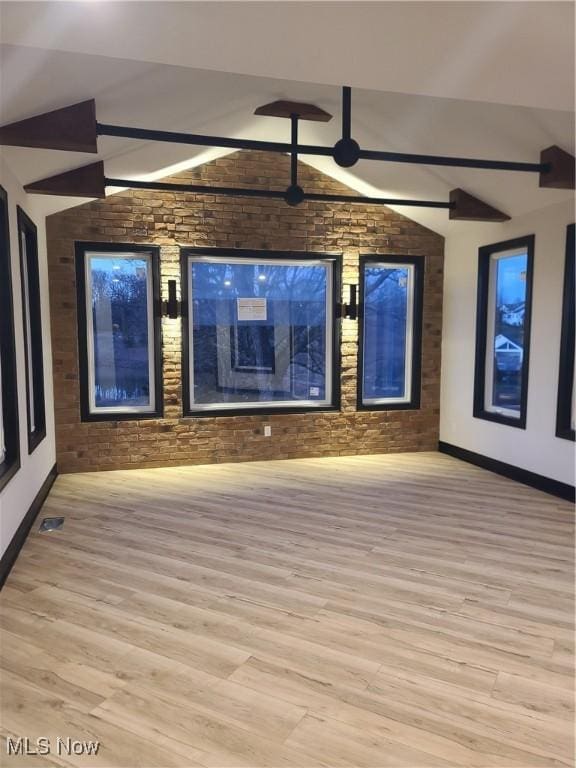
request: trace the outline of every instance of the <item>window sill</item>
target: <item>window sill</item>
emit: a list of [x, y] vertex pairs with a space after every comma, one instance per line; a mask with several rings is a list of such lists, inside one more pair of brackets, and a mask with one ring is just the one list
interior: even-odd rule
[[289, 415], [309, 413], [315, 413], [336, 412], [340, 411], [340, 405], [326, 405], [299, 407], [288, 407], [276, 408], [263, 404], [263, 407], [252, 408], [218, 409], [218, 408], [198, 410], [185, 409], [183, 412], [183, 418], [222, 418], [238, 416], [276, 416], [285, 414]]
[[82, 412], [81, 417], [81, 422], [109, 422], [159, 419], [163, 418], [163, 410], [157, 410], [153, 412], [130, 412], [100, 413]]
[[369, 403], [357, 402], [357, 411], [384, 411], [407, 410], [421, 410], [421, 406], [420, 402], [416, 402], [412, 401], [412, 402]]
[[496, 423], [521, 429], [526, 429], [526, 413], [522, 414], [517, 418], [494, 412], [483, 410], [475, 410], [473, 413], [473, 417]]

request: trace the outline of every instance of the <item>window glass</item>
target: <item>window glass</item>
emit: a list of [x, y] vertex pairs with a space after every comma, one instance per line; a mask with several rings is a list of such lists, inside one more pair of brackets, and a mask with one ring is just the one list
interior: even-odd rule
[[488, 341], [486, 351], [486, 375], [485, 408], [489, 411], [504, 412], [510, 417], [519, 418], [522, 398], [522, 372], [523, 368], [528, 259], [527, 250], [518, 252], [495, 254], [491, 255], [488, 318]]
[[22, 286], [25, 329], [26, 351], [26, 357], [28, 369], [28, 396], [27, 400], [29, 431], [33, 433], [36, 429], [35, 420], [35, 402], [34, 377], [30, 369], [32, 365], [33, 357], [32, 341], [33, 337], [31, 322], [30, 280], [28, 272], [29, 255], [27, 251], [27, 237], [25, 231], [20, 231], [20, 244], [22, 260]]
[[403, 265], [370, 264], [365, 266], [364, 277], [363, 380], [363, 402], [377, 402], [388, 401], [405, 402], [410, 399], [412, 332], [412, 313], [414, 290], [414, 265]]
[[576, 387], [573, 385], [576, 380], [576, 358], [572, 367], [572, 384], [571, 391], [572, 389], [572, 394], [570, 398], [570, 428], [573, 433], [576, 428]]
[[43, 330], [41, 312], [41, 302], [37, 230], [35, 225], [22, 209], [18, 207], [18, 230], [19, 238], [23, 316], [27, 405], [28, 439], [29, 453], [33, 451], [46, 435], [44, 385], [43, 346], [42, 342]]
[[0, 186], [0, 489], [8, 482], [20, 466], [20, 449], [19, 432], [17, 378], [15, 348], [12, 285], [12, 270], [10, 249], [8, 199], [5, 190]]
[[4, 399], [2, 389], [2, 362], [0, 356], [0, 466], [5, 461], [6, 451], [5, 437], [4, 430], [4, 424], [3, 411]]
[[358, 407], [372, 409], [416, 409], [420, 407], [421, 350], [424, 272], [425, 257], [401, 256], [376, 257], [372, 256], [360, 256], [360, 303]]
[[276, 407], [326, 405], [331, 403], [333, 299], [332, 292], [332, 262], [319, 260], [295, 261], [237, 258], [205, 257], [188, 258], [189, 327], [190, 347], [189, 352], [190, 406], [192, 410], [213, 409], [253, 408], [266, 404]]
[[104, 412], [108, 410], [139, 411], [153, 411], [155, 407], [153, 336], [153, 306], [151, 260], [150, 254], [106, 253], [86, 253], [86, 313], [88, 320], [89, 403], [91, 412]]
[[484, 246], [479, 249], [479, 258], [475, 372], [474, 383], [474, 416], [480, 418], [524, 429], [526, 427], [529, 363], [532, 281], [535, 237], [531, 235], [500, 243]]
[[566, 246], [562, 308], [562, 322], [559, 369], [557, 405], [556, 437], [572, 440], [576, 440], [576, 364], [575, 341], [576, 332], [575, 325], [576, 320], [575, 287], [576, 276], [575, 271], [575, 224], [567, 226], [566, 237]]

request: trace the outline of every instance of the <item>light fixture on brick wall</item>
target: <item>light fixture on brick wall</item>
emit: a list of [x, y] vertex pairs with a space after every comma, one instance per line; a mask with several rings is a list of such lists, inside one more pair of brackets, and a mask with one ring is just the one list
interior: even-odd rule
[[162, 314], [170, 319], [176, 319], [180, 316], [181, 308], [181, 303], [177, 299], [177, 289], [176, 280], [172, 279], [167, 282], [168, 292], [168, 299], [162, 302]]
[[342, 317], [347, 319], [356, 320], [358, 317], [357, 284], [351, 284], [348, 286], [349, 294], [349, 302], [343, 305]]

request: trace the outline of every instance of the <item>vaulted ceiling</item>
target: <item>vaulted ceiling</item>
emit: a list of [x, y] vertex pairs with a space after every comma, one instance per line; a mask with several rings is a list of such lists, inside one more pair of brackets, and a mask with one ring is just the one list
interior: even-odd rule
[[[253, 116], [255, 107], [280, 98], [315, 103], [335, 116], [330, 123], [301, 123], [301, 142], [332, 146], [340, 136], [340, 84], [353, 85], [353, 136], [364, 148], [397, 151], [538, 162], [540, 150], [555, 143], [574, 154], [573, 4], [569, 3], [154, 3], [118, 3], [97, 1], [80, 3], [0, 3], [0, 123], [6, 123], [95, 97], [99, 122], [151, 128], [285, 141], [289, 140], [289, 123], [283, 119]], [[459, 186], [513, 216], [571, 198], [570, 191], [538, 189], [538, 176], [530, 174], [362, 161], [347, 172], [328, 158], [305, 157], [304, 161], [366, 195], [446, 200], [449, 190]], [[97, 143], [109, 177], [155, 178], [213, 159], [226, 151], [103, 137]], [[94, 155], [3, 147], [2, 154], [22, 184], [94, 161]], [[446, 211], [400, 208], [403, 213], [445, 235], [467, 224], [448, 221]], [[50, 213], [81, 201], [46, 197], [44, 208]]]

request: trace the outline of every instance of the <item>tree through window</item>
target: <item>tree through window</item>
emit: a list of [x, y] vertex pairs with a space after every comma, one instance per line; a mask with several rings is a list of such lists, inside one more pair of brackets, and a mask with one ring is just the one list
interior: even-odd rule
[[404, 408], [418, 408], [420, 399], [420, 371], [423, 259], [408, 257], [361, 257], [361, 328], [359, 365], [359, 407]]
[[188, 252], [183, 261], [183, 277], [188, 293], [188, 354], [189, 412], [265, 408], [325, 408], [333, 405], [334, 259], [291, 257], [236, 256], [234, 252], [217, 256]]
[[150, 250], [137, 250], [128, 245], [129, 250], [107, 250], [105, 246], [100, 250], [81, 249], [78, 258], [78, 278], [82, 287], [79, 304], [81, 343], [84, 379], [84, 410], [88, 416], [123, 414], [156, 414], [161, 397], [157, 384], [158, 372], [156, 329], [158, 321], [155, 297], [157, 290], [157, 254]]
[[477, 349], [474, 408], [474, 416], [524, 428], [526, 417], [530, 330], [531, 296], [533, 249], [533, 236], [481, 248], [479, 254], [479, 274], [477, 320]]

